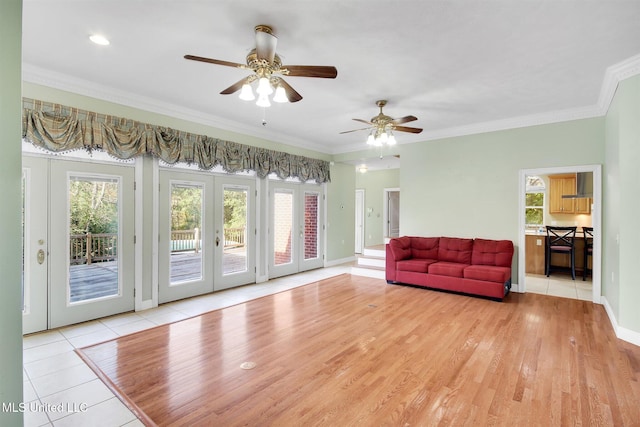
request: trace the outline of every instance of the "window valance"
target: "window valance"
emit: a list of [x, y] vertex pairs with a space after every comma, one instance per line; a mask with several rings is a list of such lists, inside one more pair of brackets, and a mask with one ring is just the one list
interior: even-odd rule
[[281, 178], [296, 177], [303, 181], [314, 179], [319, 183], [330, 182], [330, 165], [327, 161], [251, 146], [135, 121], [129, 119], [106, 115], [52, 103], [23, 98], [23, 118], [22, 135], [24, 139], [39, 147], [52, 152], [64, 152], [82, 149], [89, 150], [102, 150], [119, 159], [129, 159], [143, 155], [152, 155], [170, 164], [181, 162], [198, 165], [202, 169], [207, 170], [219, 165], [229, 173], [251, 170], [255, 171], [261, 179], [274, 172]]

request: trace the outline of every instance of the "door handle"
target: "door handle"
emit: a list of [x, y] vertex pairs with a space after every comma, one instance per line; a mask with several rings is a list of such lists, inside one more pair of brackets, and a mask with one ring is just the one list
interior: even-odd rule
[[216, 237], [216, 246], [220, 246], [219, 245], [220, 240], [219, 237]]
[[43, 249], [40, 249], [37, 253], [37, 262], [42, 265], [45, 259], [45, 253]]

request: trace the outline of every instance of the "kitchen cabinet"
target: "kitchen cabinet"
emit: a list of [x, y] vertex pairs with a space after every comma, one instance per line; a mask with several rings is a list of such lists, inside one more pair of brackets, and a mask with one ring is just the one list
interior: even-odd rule
[[[525, 235], [525, 273], [532, 274], [545, 275], [545, 270], [546, 234], [535, 233]], [[576, 275], [584, 269], [584, 240], [582, 232], [577, 232], [575, 239], [575, 261]], [[566, 254], [553, 253], [551, 256], [551, 265], [570, 268], [570, 256]]]
[[591, 212], [591, 198], [577, 198], [579, 199], [574, 199], [574, 210], [576, 214], [590, 214]]
[[578, 199], [563, 198], [562, 195], [572, 195], [576, 194], [576, 173], [569, 174], [553, 175], [549, 176], [549, 214], [563, 213], [568, 214], [590, 214], [591, 199], [587, 198], [576, 198]]

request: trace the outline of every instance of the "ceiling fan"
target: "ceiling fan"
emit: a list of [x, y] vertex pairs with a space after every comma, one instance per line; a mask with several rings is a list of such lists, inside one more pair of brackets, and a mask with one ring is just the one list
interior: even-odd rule
[[272, 28], [266, 25], [257, 25], [255, 29], [256, 39], [256, 47], [250, 51], [246, 58], [246, 65], [243, 64], [191, 55], [184, 55], [185, 59], [232, 67], [249, 70], [253, 73], [220, 92], [225, 95], [234, 93], [242, 89], [240, 98], [244, 100], [255, 100], [251, 86], [253, 82], [258, 81], [258, 86], [256, 90], [258, 97], [257, 105], [266, 107], [270, 105], [268, 97], [275, 89], [274, 102], [299, 102], [303, 97], [280, 76], [301, 77], [332, 78], [337, 77], [337, 68], [329, 66], [282, 65], [281, 59], [276, 53], [277, 38], [273, 33]]
[[397, 144], [393, 132], [396, 131], [414, 133], [421, 133], [423, 129], [419, 128], [403, 126], [398, 125], [417, 120], [417, 117], [410, 115], [394, 119], [384, 114], [382, 110], [387, 103], [387, 100], [379, 100], [375, 103], [380, 109], [380, 113], [369, 120], [369, 121], [361, 119], [352, 119], [370, 125], [369, 127], [341, 132], [342, 134], [364, 130], [370, 131], [366, 144], [378, 146], [385, 144], [392, 145]]

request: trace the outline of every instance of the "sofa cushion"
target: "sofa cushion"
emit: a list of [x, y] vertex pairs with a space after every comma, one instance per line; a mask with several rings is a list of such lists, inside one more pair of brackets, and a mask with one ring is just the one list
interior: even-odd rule
[[471, 265], [464, 269], [463, 276], [464, 278], [501, 283], [505, 283], [510, 279], [511, 273], [510, 267], [505, 267], [482, 265]]
[[438, 253], [439, 237], [411, 237], [411, 248], [412, 258], [427, 259], [438, 259]]
[[474, 265], [489, 265], [505, 267], [511, 267], [514, 248], [512, 241], [508, 240], [495, 240], [475, 239], [473, 245], [472, 258], [471, 263]]
[[441, 237], [439, 241], [438, 250], [438, 260], [446, 262], [465, 264], [471, 264], [473, 243], [473, 239]]
[[411, 258], [412, 253], [411, 250], [411, 238], [406, 236], [395, 238], [391, 239], [388, 244], [389, 248], [392, 253], [393, 257], [396, 261], [403, 260]]
[[469, 267], [469, 264], [460, 263], [444, 262], [440, 261], [429, 265], [428, 273], [431, 274], [462, 278], [465, 268]]
[[407, 271], [423, 273], [427, 273], [429, 265], [438, 261], [436, 260], [419, 259], [411, 258], [413, 259], [404, 260], [396, 262], [396, 269], [399, 271]]

